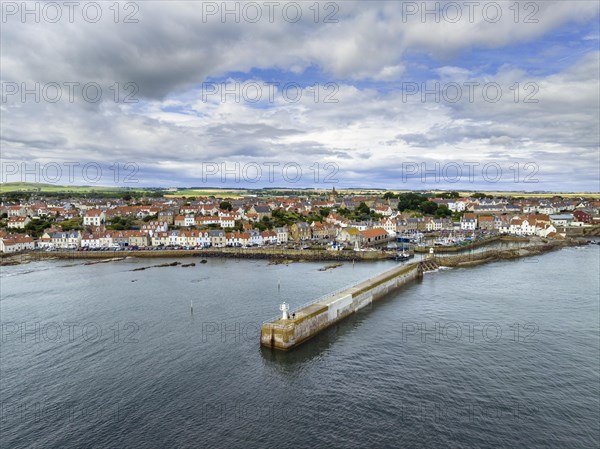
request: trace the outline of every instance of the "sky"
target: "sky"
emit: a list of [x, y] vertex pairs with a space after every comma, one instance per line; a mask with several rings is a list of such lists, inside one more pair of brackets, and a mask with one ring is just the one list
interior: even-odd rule
[[553, 191], [600, 191], [600, 1], [405, 2], [400, 1], [326, 2], [76, 2], [2, 2], [0, 81], [2, 85], [0, 128], [2, 182], [44, 182], [58, 184], [116, 185], [126, 187], [349, 188]]

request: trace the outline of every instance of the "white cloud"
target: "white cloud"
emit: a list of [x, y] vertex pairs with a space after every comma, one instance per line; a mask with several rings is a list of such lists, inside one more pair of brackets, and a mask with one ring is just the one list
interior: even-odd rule
[[[598, 163], [598, 52], [587, 54], [573, 66], [546, 78], [535, 77], [509, 62], [493, 72], [444, 63], [433, 72], [444, 82], [499, 82], [504, 88], [502, 100], [494, 104], [478, 98], [472, 103], [421, 102], [419, 94], [406, 101], [399, 90], [380, 91], [362, 87], [358, 80], [403, 81], [406, 52], [423, 52], [444, 61], [455, 52], [480, 46], [491, 48], [529, 41], [569, 21], [583, 21], [599, 12], [596, 2], [541, 2], [537, 24], [514, 23], [507, 10], [502, 21], [492, 25], [479, 17], [472, 24], [465, 20], [455, 24], [402, 20], [402, 11], [396, 2], [340, 3], [339, 24], [315, 24], [309, 17], [299, 23], [222, 24], [218, 21], [202, 23], [196, 4], [140, 3], [140, 24], [76, 23], [71, 25], [7, 23], [2, 30], [2, 81], [101, 81], [105, 88], [115, 82], [135, 81], [140, 88], [140, 104], [116, 104], [110, 100], [91, 105], [78, 97], [74, 102], [44, 103], [10, 101], [2, 105], [2, 155], [4, 160], [135, 162], [166, 178], [192, 178], [203, 161], [270, 161], [310, 163], [334, 162], [341, 167], [340, 180], [348, 185], [372, 183], [384, 187], [395, 180], [402, 162], [422, 161], [534, 162], [540, 165], [540, 177], [550, 180], [567, 169], [581, 174], [581, 185], [588, 185]], [[204, 102], [198, 86], [208, 78], [260, 68], [302, 73], [308, 67], [345, 79], [335, 97], [339, 103], [316, 102], [308, 90], [297, 104], [284, 100], [278, 91], [274, 104], [263, 101], [255, 105], [214, 98]], [[536, 83], [538, 103], [525, 103], [523, 85], [517, 104], [509, 88], [515, 81]]]

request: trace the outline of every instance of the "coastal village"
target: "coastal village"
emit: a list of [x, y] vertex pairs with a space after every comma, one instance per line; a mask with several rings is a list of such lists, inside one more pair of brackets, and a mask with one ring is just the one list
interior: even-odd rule
[[537, 236], [550, 239], [563, 239], [572, 230], [600, 225], [600, 201], [594, 198], [532, 197], [499, 197], [478, 193], [460, 196], [458, 192], [430, 193], [400, 193], [386, 192], [363, 194], [339, 193], [334, 190], [304, 196], [302, 192], [246, 195], [228, 198], [211, 196], [183, 197], [171, 191], [158, 194], [123, 194], [115, 197], [57, 196], [35, 194], [4, 196], [0, 208], [0, 252], [13, 253], [33, 250], [56, 251], [138, 250], [223, 248], [232, 247], [241, 248], [283, 246], [287, 248], [367, 251], [381, 247], [404, 236], [446, 236], [435, 244], [450, 245], [461, 239], [485, 235]]

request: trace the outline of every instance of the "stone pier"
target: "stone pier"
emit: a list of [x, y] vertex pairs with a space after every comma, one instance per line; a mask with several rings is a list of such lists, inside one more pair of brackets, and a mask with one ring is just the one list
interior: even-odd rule
[[432, 259], [431, 260], [399, 266], [392, 269], [363, 282], [330, 294], [293, 312], [288, 319], [277, 319], [264, 323], [261, 328], [261, 345], [275, 349], [287, 351], [296, 347], [325, 329], [409, 282], [422, 276], [424, 271], [429, 271], [438, 267]]

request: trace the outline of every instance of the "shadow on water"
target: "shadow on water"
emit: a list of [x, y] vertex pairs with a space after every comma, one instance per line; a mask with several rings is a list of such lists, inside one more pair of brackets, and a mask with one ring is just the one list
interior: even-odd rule
[[415, 285], [423, 281], [419, 279], [410, 282], [391, 292], [360, 310], [354, 313], [322, 331], [292, 350], [288, 351], [281, 351], [260, 345], [260, 351], [266, 366], [285, 374], [292, 373], [308, 364], [313, 364], [323, 360], [328, 351], [334, 344], [343, 340], [344, 336], [360, 327], [364, 321], [370, 319], [375, 310], [389, 302], [401, 300], [398, 295], [415, 287]]

